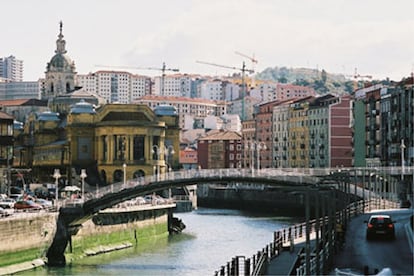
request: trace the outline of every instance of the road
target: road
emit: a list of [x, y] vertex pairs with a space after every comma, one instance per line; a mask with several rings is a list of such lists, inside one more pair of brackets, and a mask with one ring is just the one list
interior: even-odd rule
[[[397, 210], [387, 210], [373, 211], [353, 218], [347, 228], [346, 235], [346, 241], [341, 252], [335, 256], [334, 267], [341, 269], [350, 269], [355, 273], [363, 274], [364, 266], [369, 266], [369, 274], [374, 274], [374, 268], [380, 271], [384, 268], [390, 268], [394, 275], [414, 275], [414, 268], [413, 253], [409, 242], [405, 225], [409, 222], [410, 217], [413, 213], [413, 209], [399, 209]], [[377, 239], [366, 241], [366, 223], [363, 221], [368, 219], [370, 214], [390, 214], [395, 222], [396, 240], [387, 240]]]

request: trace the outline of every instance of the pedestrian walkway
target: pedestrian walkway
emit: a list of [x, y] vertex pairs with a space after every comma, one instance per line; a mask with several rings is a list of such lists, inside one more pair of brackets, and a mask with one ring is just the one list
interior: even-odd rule
[[[265, 275], [290, 275], [291, 271], [300, 257], [300, 255], [304, 253], [305, 249], [306, 241], [306, 237], [302, 236], [301, 238], [295, 239], [294, 244], [288, 244], [290, 243], [283, 244], [283, 250], [280, 255], [270, 260], [266, 270]], [[314, 232], [310, 234], [310, 248], [313, 248], [315, 244], [316, 233]]]
[[290, 273], [299, 256], [300, 251], [304, 248], [305, 244], [303, 243], [304, 244], [299, 244], [295, 246], [294, 246], [293, 250], [290, 250], [290, 248], [286, 248], [278, 257], [272, 259], [269, 263], [266, 270], [265, 275], [290, 275]]

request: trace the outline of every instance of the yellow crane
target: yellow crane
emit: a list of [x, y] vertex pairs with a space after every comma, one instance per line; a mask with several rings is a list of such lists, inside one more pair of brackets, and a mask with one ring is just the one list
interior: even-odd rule
[[246, 95], [245, 75], [247, 71], [247, 73], [254, 73], [254, 70], [246, 68], [245, 62], [242, 63], [242, 67], [241, 68], [213, 63], [201, 61], [195, 61], [198, 63], [210, 65], [219, 67], [231, 69], [241, 71], [242, 73], [242, 93], [241, 97], [242, 101], [242, 114], [241, 119], [242, 121], [245, 120], [245, 114], [244, 99]]

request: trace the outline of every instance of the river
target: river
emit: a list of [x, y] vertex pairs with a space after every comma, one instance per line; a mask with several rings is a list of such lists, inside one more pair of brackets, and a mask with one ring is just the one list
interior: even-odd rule
[[172, 235], [167, 238], [158, 240], [144, 246], [140, 246], [97, 256], [85, 258], [63, 268], [48, 268], [22, 273], [20, 275], [181, 275], [212, 275], [235, 256], [240, 255], [250, 257], [272, 241], [274, 231], [302, 221], [301, 218], [284, 217], [267, 214], [233, 210], [200, 208], [190, 213], [178, 213], [173, 215], [183, 220], [186, 228], [181, 234]]

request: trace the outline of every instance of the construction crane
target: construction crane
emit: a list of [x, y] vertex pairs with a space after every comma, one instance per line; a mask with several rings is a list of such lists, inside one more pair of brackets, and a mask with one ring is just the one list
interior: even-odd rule
[[[241, 53], [237, 51], [235, 51], [235, 55], [236, 54], [249, 59], [252, 63], [252, 69], [254, 72], [255, 68], [255, 64], [259, 63], [258, 62], [258, 61], [254, 56], [254, 55], [253, 53], [253, 57], [251, 57], [242, 53]], [[255, 87], [255, 80], [256, 79], [252, 78], [252, 87]]]
[[254, 73], [254, 70], [250, 69], [246, 69], [246, 66], [244, 61], [241, 68], [223, 65], [208, 62], [200, 61], [195, 61], [198, 63], [210, 65], [219, 67], [231, 69], [241, 71], [242, 73], [242, 114], [241, 119], [242, 121], [245, 120], [245, 116], [244, 99], [246, 95], [245, 78], [246, 71], [248, 73]]
[[179, 69], [173, 68], [166, 68], [165, 62], [164, 61], [161, 68], [151, 67], [144, 67], [124, 66], [117, 66], [99, 65], [95, 65], [95, 67], [112, 68], [124, 69], [145, 70], [157, 70], [162, 72], [161, 77], [161, 93], [163, 96], [164, 92], [164, 83], [165, 73], [166, 71], [179, 72]]
[[353, 79], [354, 91], [358, 90], [358, 85], [359, 81], [365, 82], [365, 79], [370, 79], [374, 78], [370, 75], [362, 75], [358, 74], [357, 69], [355, 67], [354, 74], [350, 75], [343, 75], [348, 78], [352, 78]]
[[370, 75], [361, 75], [357, 73], [357, 68], [355, 68], [355, 71], [354, 76], [355, 80], [359, 79], [363, 79], [361, 80], [365, 79], [363, 78], [372, 79], [372, 76]]

